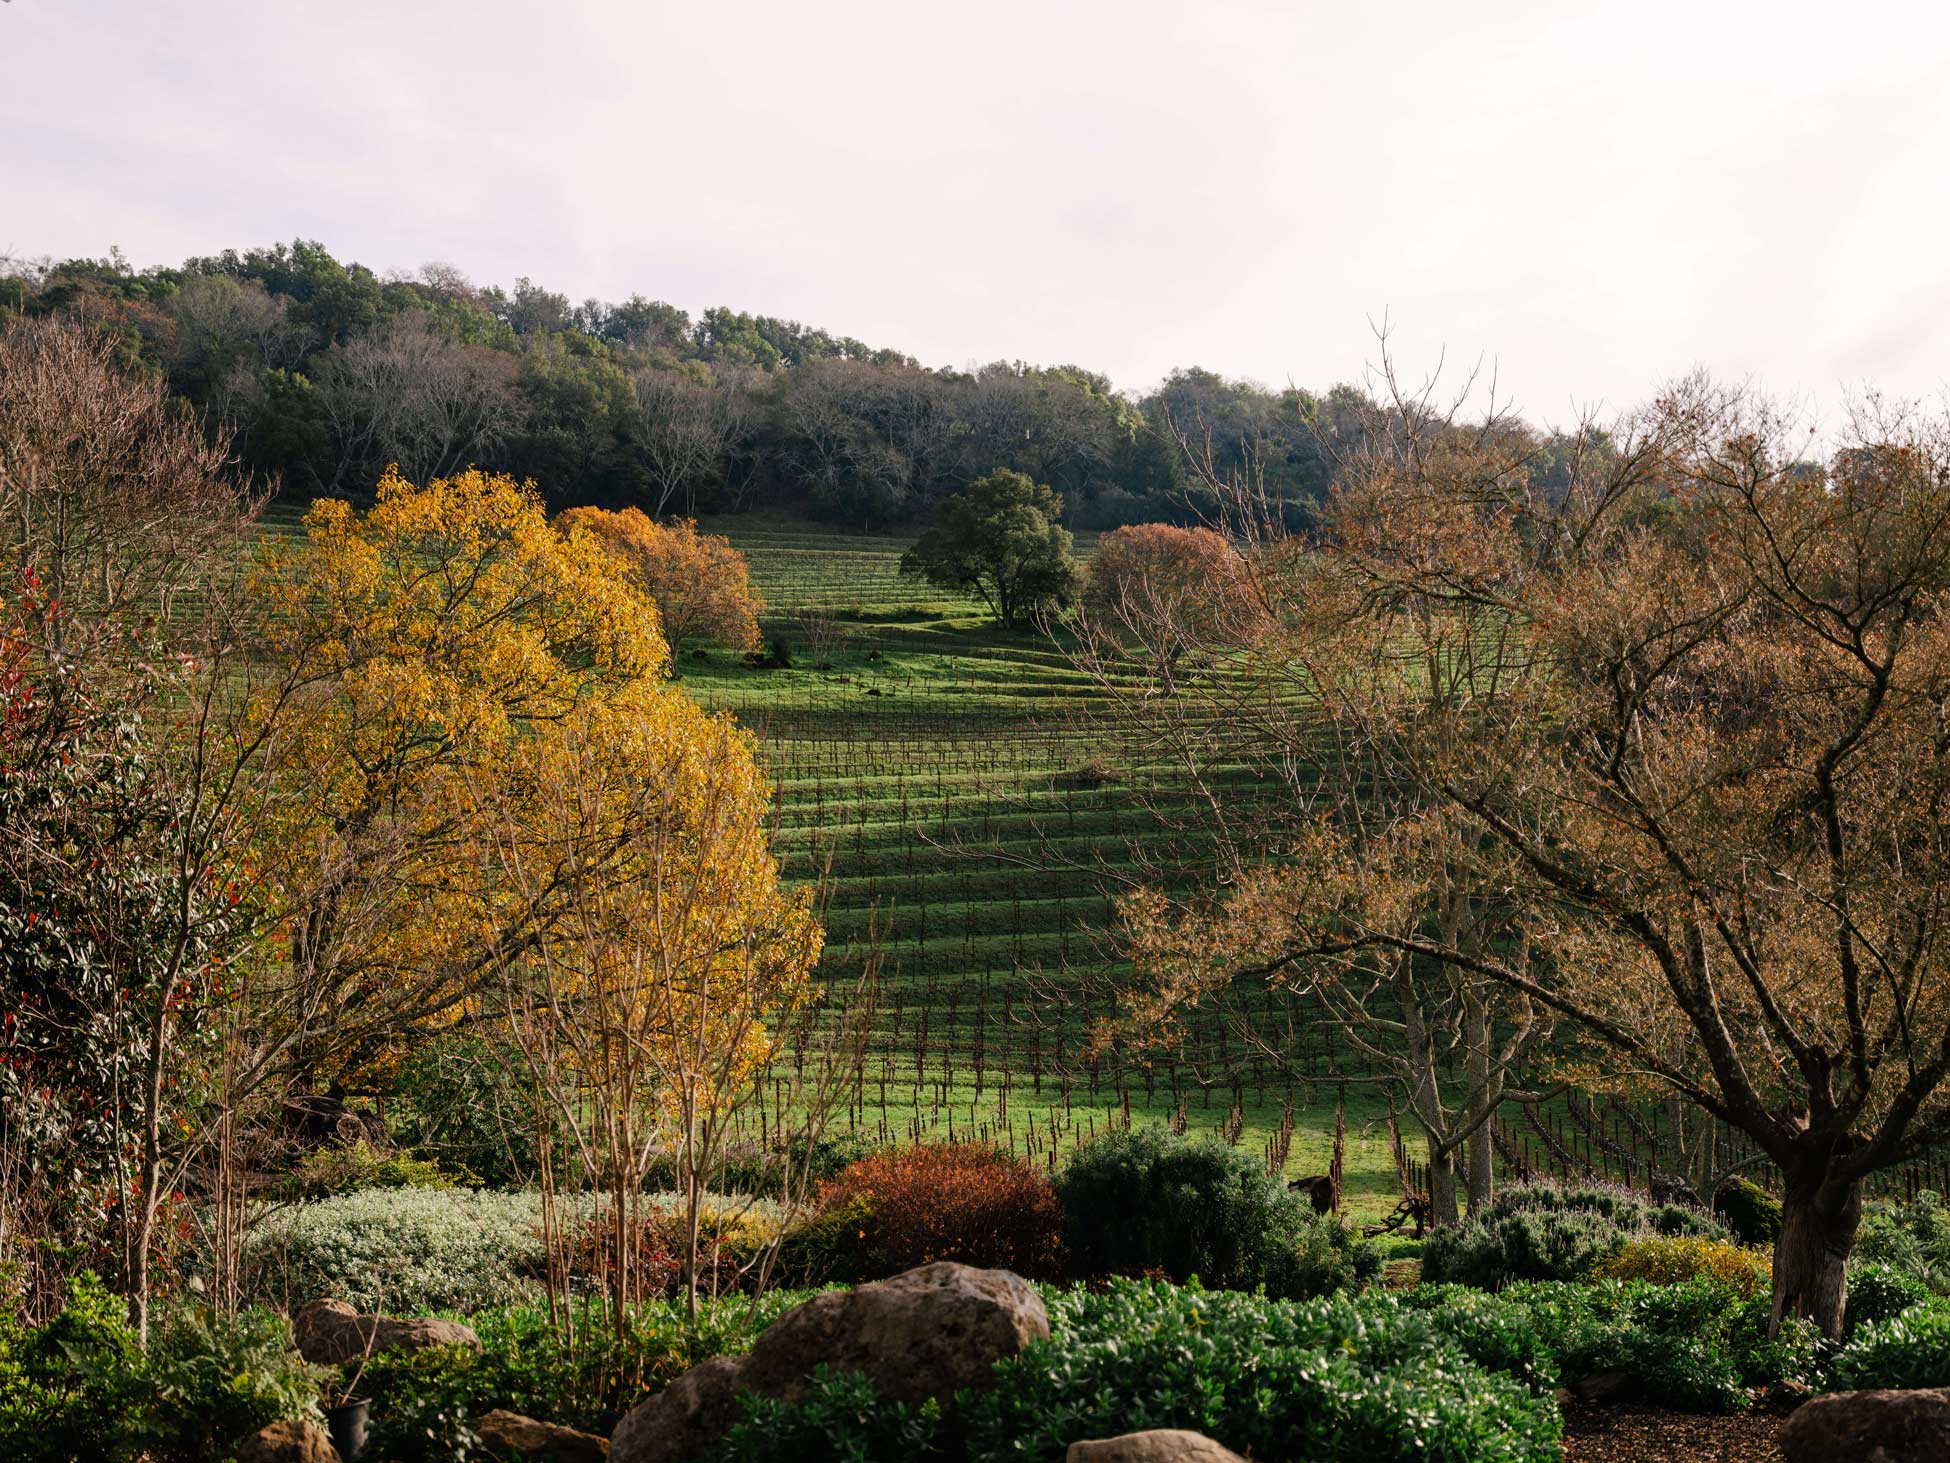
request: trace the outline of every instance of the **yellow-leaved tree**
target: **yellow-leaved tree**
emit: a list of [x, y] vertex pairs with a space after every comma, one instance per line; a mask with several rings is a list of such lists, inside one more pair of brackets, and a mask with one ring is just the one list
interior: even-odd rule
[[476, 471], [417, 487], [389, 471], [369, 512], [329, 499], [312, 507], [304, 538], [263, 547], [255, 578], [281, 679], [264, 701], [287, 794], [272, 844], [288, 918], [290, 965], [322, 1020], [300, 1073], [360, 1085], [433, 1026], [461, 1016], [509, 1019], [581, 1161], [576, 1175], [606, 1192], [610, 1291], [619, 1304], [640, 1292], [631, 1271], [644, 1176], [655, 1155], [675, 1154], [685, 1187], [693, 1294], [703, 1182], [731, 1114], [775, 1052], [778, 1024], [803, 1007], [823, 938], [807, 893], [784, 892], [770, 848], [770, 793], [751, 740], [728, 716], [708, 716], [667, 679], [669, 659], [656, 608], [619, 560], [588, 533], [556, 531], [531, 486]]
[[289, 682], [276, 754], [290, 789], [276, 852], [293, 918], [288, 954], [296, 975], [333, 1019], [331, 1050], [307, 1052], [309, 1075], [358, 1073], [403, 1044], [411, 1030], [449, 1014], [555, 915], [550, 900], [525, 905], [481, 873], [484, 850], [473, 790], [484, 777], [519, 778], [521, 742], [558, 726], [583, 706], [662, 680], [668, 657], [654, 606], [622, 579], [596, 545], [554, 534], [534, 491], [505, 477], [474, 472], [416, 487], [389, 471], [364, 515], [339, 500], [321, 500], [309, 511], [303, 540], [269, 540], [261, 550], [255, 583], [267, 616], [267, 643]]
[[682, 1195], [680, 1263], [689, 1303], [695, 1309], [702, 1252], [714, 1249], [720, 1236], [701, 1233], [708, 1179], [722, 1160], [731, 1123], [778, 1049], [779, 1031], [813, 996], [809, 975], [824, 940], [807, 891], [782, 892], [770, 846], [769, 785], [759, 769], [753, 740], [726, 715], [710, 715], [668, 687], [645, 688], [582, 708], [554, 735], [525, 743], [520, 777], [485, 781], [482, 807], [492, 811], [496, 866], [518, 904], [560, 903], [562, 914], [511, 966], [505, 986], [511, 1025], [585, 1172], [600, 1176], [606, 1207], [597, 1224], [616, 1325], [654, 1277], [637, 1274], [641, 1238], [658, 1223], [643, 1194], [652, 1161], [669, 1157]]

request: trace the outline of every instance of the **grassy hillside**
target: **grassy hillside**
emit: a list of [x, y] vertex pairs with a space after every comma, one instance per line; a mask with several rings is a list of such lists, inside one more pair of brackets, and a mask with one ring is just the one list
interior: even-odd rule
[[[778, 787], [782, 852], [789, 877], [824, 884], [829, 945], [821, 972], [832, 986], [851, 979], [873, 951], [880, 974], [880, 1022], [860, 1106], [848, 1120], [875, 1135], [896, 1138], [975, 1133], [1046, 1155], [1123, 1118], [1167, 1120], [1181, 1108], [1191, 1131], [1228, 1131], [1253, 1151], [1265, 1151], [1291, 1110], [1290, 1174], [1324, 1172], [1331, 1147], [1338, 1068], [1330, 1050], [1297, 1053], [1316, 1080], [1291, 1083], [1251, 1057], [1221, 1018], [1205, 1021], [1182, 1050], [1156, 1056], [1147, 1066], [1084, 1060], [1084, 1037], [1118, 968], [1105, 936], [1115, 894], [1145, 865], [1168, 879], [1198, 879], [1205, 851], [1198, 838], [1164, 827], [1152, 813], [1176, 795], [1155, 773], [1110, 762], [1086, 724], [1095, 689], [1044, 636], [999, 632], [975, 604], [898, 576], [901, 539], [851, 537], [793, 524], [734, 518], [711, 525], [745, 552], [768, 603], [765, 632], [793, 644], [792, 668], [756, 669], [726, 651], [686, 652], [680, 663], [684, 686], [704, 704], [731, 709], [759, 735]], [[1395, 1170], [1378, 1100], [1360, 1083], [1349, 1088], [1349, 1184], [1363, 1210], [1393, 1207]], [[836, 641], [820, 666], [807, 649], [807, 613], [829, 618]]]

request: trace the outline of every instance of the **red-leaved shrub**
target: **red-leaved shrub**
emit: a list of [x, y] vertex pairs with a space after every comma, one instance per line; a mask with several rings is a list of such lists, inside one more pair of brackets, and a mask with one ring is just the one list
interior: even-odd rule
[[855, 1162], [821, 1188], [821, 1208], [828, 1213], [860, 1198], [866, 1202], [865, 1243], [881, 1273], [891, 1274], [934, 1261], [951, 1260], [978, 1266], [1006, 1268], [1031, 1278], [1052, 1278], [1061, 1273], [1062, 1212], [1052, 1184], [1041, 1171], [985, 1144], [964, 1143], [925, 1145], [885, 1150]]

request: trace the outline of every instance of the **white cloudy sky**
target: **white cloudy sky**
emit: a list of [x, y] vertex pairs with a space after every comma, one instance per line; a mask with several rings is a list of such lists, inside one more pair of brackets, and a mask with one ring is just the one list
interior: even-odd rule
[[1625, 403], [1696, 362], [1825, 402], [1861, 382], [1936, 397], [1950, 380], [1950, 7], [1935, 3], [1684, 0], [1271, 3], [731, 0], [14, 0], [0, 7], [0, 251], [65, 256], [122, 247], [139, 264], [304, 235], [382, 271], [440, 258], [486, 284], [526, 274], [576, 297], [644, 292], [695, 309], [714, 303], [794, 317], [953, 366], [1002, 356], [1085, 363], [1142, 388], [1179, 363], [1310, 386], [1357, 376], [1375, 354], [1369, 319], [1389, 313], [1405, 360], [1489, 358], [1525, 410], [1558, 421], [1577, 403]]

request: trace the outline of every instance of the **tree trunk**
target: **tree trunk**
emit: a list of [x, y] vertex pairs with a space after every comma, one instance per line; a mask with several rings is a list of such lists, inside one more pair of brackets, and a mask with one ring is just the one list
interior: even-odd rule
[[1453, 1152], [1440, 1152], [1436, 1140], [1432, 1135], [1428, 1140], [1428, 1170], [1431, 1228], [1452, 1228], [1458, 1223], [1457, 1186]]
[[[1477, 1112], [1490, 1095], [1493, 1079], [1490, 1054], [1493, 1035], [1488, 1006], [1479, 987], [1465, 978], [1460, 989], [1464, 1016], [1466, 1091], [1462, 1110], [1468, 1115]], [[1494, 1182], [1493, 1149], [1489, 1118], [1470, 1134], [1466, 1147], [1467, 1209], [1472, 1216], [1491, 1202]]]
[[1845, 1267], [1862, 1216], [1862, 1184], [1832, 1179], [1823, 1164], [1819, 1169], [1788, 1173], [1783, 1203], [1782, 1226], [1774, 1250], [1772, 1328], [1777, 1331], [1784, 1317], [1799, 1316], [1814, 1321], [1830, 1339], [1840, 1339], [1846, 1298]]

